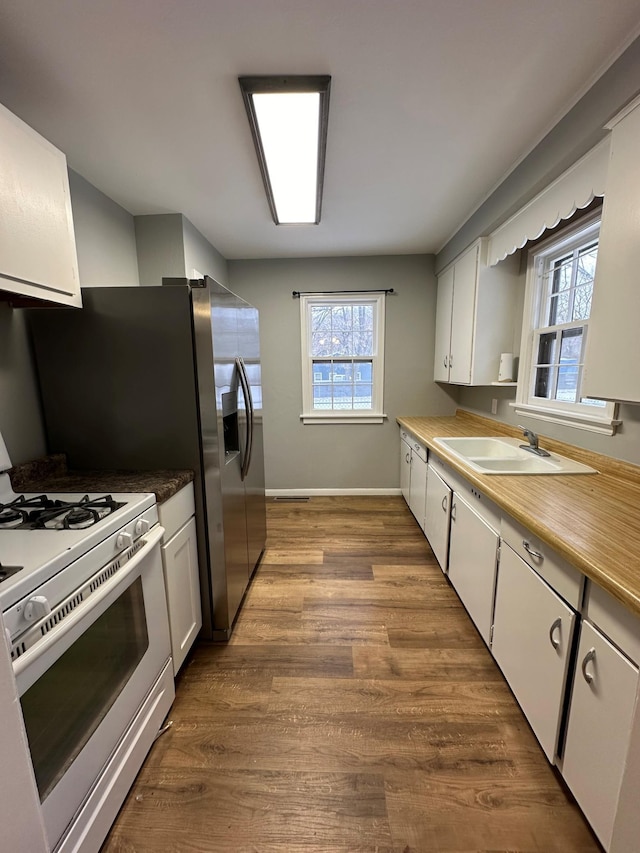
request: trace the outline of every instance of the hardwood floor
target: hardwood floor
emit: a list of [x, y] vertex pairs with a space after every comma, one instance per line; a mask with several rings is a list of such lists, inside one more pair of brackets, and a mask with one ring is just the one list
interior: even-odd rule
[[194, 853], [253, 851], [260, 853], [458, 853], [512, 851], [531, 853], [591, 853], [600, 849], [578, 809], [547, 762], [491, 656], [436, 563], [425, 538], [401, 498], [352, 498], [268, 503], [268, 548], [248, 593], [230, 642], [224, 646], [199, 644], [178, 679], [171, 729], [156, 742], [104, 845], [102, 853]]

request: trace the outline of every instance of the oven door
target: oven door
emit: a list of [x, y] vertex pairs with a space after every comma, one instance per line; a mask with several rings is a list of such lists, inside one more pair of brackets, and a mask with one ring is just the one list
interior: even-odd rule
[[163, 528], [157, 525], [144, 538], [146, 543], [89, 597], [45, 633], [40, 640], [14, 661], [14, 670], [49, 843], [54, 848], [87, 797], [133, 720], [170, 656], [170, 642], [160, 549]]

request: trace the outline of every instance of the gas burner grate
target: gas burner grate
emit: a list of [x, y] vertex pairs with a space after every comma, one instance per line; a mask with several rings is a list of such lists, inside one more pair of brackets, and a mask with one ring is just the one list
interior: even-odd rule
[[0, 529], [15, 528], [23, 525], [28, 522], [32, 514], [50, 509], [54, 505], [54, 501], [50, 499], [45, 495], [33, 496], [27, 499], [23, 494], [8, 503], [0, 503]]
[[93, 526], [125, 504], [114, 500], [110, 494], [92, 498], [85, 494], [81, 499], [68, 501], [50, 498], [44, 495], [27, 498], [22, 495], [9, 503], [0, 504], [0, 530], [35, 529], [62, 530], [82, 530]]

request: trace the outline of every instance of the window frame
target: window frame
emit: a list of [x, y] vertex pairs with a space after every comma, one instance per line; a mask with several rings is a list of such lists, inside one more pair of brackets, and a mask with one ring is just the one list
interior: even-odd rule
[[557, 423], [604, 434], [613, 435], [617, 426], [621, 423], [617, 418], [617, 403], [607, 402], [602, 408], [576, 402], [560, 401], [536, 397], [534, 393], [538, 343], [542, 333], [554, 333], [562, 335], [562, 331], [582, 327], [582, 358], [587, 344], [590, 317], [549, 326], [545, 324], [546, 318], [541, 317], [548, 295], [544, 267], [545, 262], [549, 257], [574, 251], [582, 245], [598, 240], [602, 213], [598, 212], [558, 230], [547, 239], [535, 245], [528, 253], [519, 374], [514, 406], [517, 414], [544, 421]]
[[[305, 424], [330, 424], [343, 423], [376, 424], [382, 423], [388, 416], [383, 412], [384, 388], [385, 312], [385, 292], [358, 291], [350, 294], [322, 293], [300, 294], [302, 390], [302, 408], [301, 421]], [[319, 360], [310, 353], [311, 329], [311, 307], [318, 305], [374, 305], [373, 342], [373, 354], [366, 357], [367, 362], [371, 357], [372, 365], [372, 409], [313, 410], [313, 362]], [[358, 360], [353, 357], [345, 357], [345, 360]]]

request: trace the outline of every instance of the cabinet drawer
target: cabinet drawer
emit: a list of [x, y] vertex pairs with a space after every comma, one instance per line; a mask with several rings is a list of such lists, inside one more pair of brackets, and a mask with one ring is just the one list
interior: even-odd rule
[[406, 442], [412, 450], [412, 452], [416, 453], [424, 462], [428, 462], [428, 450], [426, 446], [412, 435], [404, 430], [400, 431], [402, 441]]
[[187, 485], [166, 501], [158, 506], [158, 512], [160, 524], [165, 528], [164, 542], [167, 542], [195, 513], [194, 493], [193, 482]]
[[502, 517], [501, 534], [504, 541], [555, 590], [562, 597], [575, 609], [579, 610], [581, 606], [584, 581], [584, 576], [549, 546], [513, 519], [509, 517]]
[[640, 619], [612, 596], [595, 583], [587, 581], [586, 618], [597, 627], [637, 665], [640, 663]]

